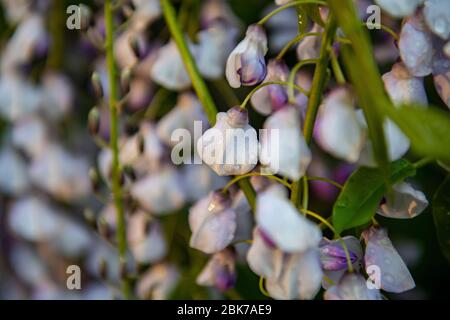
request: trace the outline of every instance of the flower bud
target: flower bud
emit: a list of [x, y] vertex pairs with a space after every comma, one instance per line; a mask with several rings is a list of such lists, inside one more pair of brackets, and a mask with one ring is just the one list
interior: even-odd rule
[[235, 268], [235, 255], [230, 249], [226, 249], [222, 251], [214, 254], [197, 278], [196, 283], [200, 285], [207, 286], [213, 286], [220, 290], [220, 291], [224, 292], [231, 288], [235, 285], [237, 276]]
[[[347, 258], [345, 252], [344, 248], [340, 240], [329, 241], [325, 239], [325, 240], [319, 248], [320, 252], [321, 262], [323, 269], [329, 271], [346, 270], [348, 266]], [[359, 242], [356, 238], [352, 237], [345, 237], [348, 239], [347, 241], [343, 240], [346, 243], [348, 251], [351, 264], [353, 265], [358, 259], [362, 257], [362, 251], [358, 249], [360, 256], [358, 257], [356, 253], [352, 251], [347, 244], [349, 240], [355, 241], [359, 244]]]
[[[288, 100], [287, 90], [286, 87], [279, 85], [270, 85], [260, 89], [253, 94], [251, 101], [254, 108], [263, 115], [267, 115], [281, 108], [287, 104]], [[279, 81], [286, 82], [289, 76], [289, 71], [286, 65], [283, 61], [275, 60], [270, 60], [267, 67], [267, 75], [263, 82]]]
[[266, 77], [266, 67], [264, 57], [268, 51], [267, 44], [267, 38], [264, 29], [258, 25], [252, 25], [248, 27], [245, 37], [231, 53], [227, 60], [226, 69], [226, 77], [231, 87], [238, 88], [242, 85], [247, 86], [252, 86], [261, 82]]
[[94, 106], [90, 111], [88, 115], [88, 128], [91, 135], [95, 136], [98, 134], [100, 126], [100, 114], [97, 106]]
[[99, 99], [103, 98], [104, 92], [101, 81], [100, 75], [96, 72], [95, 71], [92, 75], [91, 80], [94, 91], [97, 98], [98, 99]]
[[204, 133], [197, 143], [197, 148], [200, 158], [214, 170], [219, 176], [244, 174], [250, 171], [256, 166], [258, 159], [258, 143], [256, 130], [248, 124], [248, 112], [237, 106], [232, 108], [226, 113], [221, 112], [217, 114], [217, 120], [215, 126]]
[[231, 207], [231, 200], [228, 194], [225, 194], [220, 191], [210, 192], [208, 196], [198, 201], [189, 211], [189, 223], [192, 233], [190, 241], [190, 246], [209, 254], [221, 251], [230, 244], [234, 237], [236, 229], [236, 213]]

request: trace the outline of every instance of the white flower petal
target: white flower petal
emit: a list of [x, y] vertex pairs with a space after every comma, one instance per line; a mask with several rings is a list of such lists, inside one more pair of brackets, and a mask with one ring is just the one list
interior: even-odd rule
[[261, 164], [268, 167], [272, 173], [285, 176], [295, 181], [300, 179], [305, 173], [311, 161], [312, 156], [308, 146], [302, 134], [300, 122], [300, 116], [298, 112], [294, 107], [288, 106], [278, 111], [268, 118], [264, 124], [264, 128], [268, 131], [261, 137], [260, 158]]
[[413, 289], [415, 285], [414, 281], [407, 267], [393, 245], [388, 237], [386, 229], [372, 227], [371, 229], [364, 231], [363, 236], [366, 242], [365, 265], [367, 270], [371, 265], [380, 269], [380, 280], [381, 288], [386, 291], [396, 293], [404, 292]]
[[0, 151], [0, 190], [4, 193], [11, 195], [17, 195], [22, 194], [28, 189], [29, 185], [29, 177], [27, 172], [27, 168], [25, 163], [13, 149], [9, 148], [5, 148]]
[[399, 18], [408, 16], [412, 15], [418, 6], [422, 4], [424, 0], [375, 0], [375, 3], [379, 5], [382, 9], [389, 13], [393, 17]]
[[237, 225], [236, 220], [236, 212], [230, 207], [231, 203], [231, 200], [227, 199], [228, 205], [222, 205], [215, 200], [217, 193], [212, 192], [210, 195], [197, 202], [189, 211], [189, 223], [192, 233], [190, 241], [190, 246], [209, 254], [221, 251], [231, 243], [235, 235]]
[[357, 117], [353, 104], [352, 99], [348, 92], [344, 89], [339, 89], [329, 95], [326, 99], [320, 110], [318, 127], [317, 128], [317, 143], [326, 151], [338, 158], [343, 159], [351, 163], [355, 163], [358, 159], [365, 140], [366, 133], [359, 123]]
[[299, 213], [289, 200], [266, 191], [259, 194], [257, 198], [257, 205], [256, 220], [258, 225], [275, 243], [278, 248], [285, 252], [301, 252], [318, 245], [321, 239], [321, 233], [319, 228], [315, 224]]
[[414, 218], [425, 210], [428, 205], [428, 202], [424, 194], [420, 191], [415, 189], [409, 184], [402, 182], [392, 186], [392, 193], [386, 197], [386, 203], [382, 204], [377, 212], [379, 214], [386, 217], [401, 219], [407, 219]]
[[324, 295], [324, 300], [381, 300], [381, 296], [379, 290], [373, 289], [369, 289], [364, 278], [360, 274], [354, 273], [347, 273], [341, 280], [338, 285], [332, 287], [327, 290]]
[[440, 37], [445, 40], [449, 38], [450, 34], [450, 2], [446, 0], [426, 0], [424, 4], [423, 12], [425, 20], [428, 26], [434, 33]]
[[168, 298], [171, 293], [175, 288], [180, 278], [180, 273], [174, 265], [163, 263], [154, 266], [147, 271], [139, 280], [136, 287], [137, 295], [140, 299], [146, 299], [163, 300]]
[[270, 246], [263, 238], [258, 228], [255, 228], [253, 232], [253, 240], [249, 250], [247, 254], [247, 261], [249, 266], [252, 271], [258, 275], [267, 279], [273, 275], [275, 267], [275, 260], [277, 255], [282, 252]]

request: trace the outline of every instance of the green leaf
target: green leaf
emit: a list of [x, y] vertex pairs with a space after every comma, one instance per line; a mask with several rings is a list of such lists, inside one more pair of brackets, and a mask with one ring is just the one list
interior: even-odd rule
[[449, 112], [432, 107], [427, 108], [414, 105], [410, 105], [392, 109], [388, 111], [389, 116], [408, 137], [411, 141], [412, 147], [414, 151], [421, 155], [435, 158], [448, 162], [450, 161], [450, 116]]
[[437, 232], [438, 241], [439, 241], [443, 254], [447, 259], [450, 263], [450, 175], [448, 175], [446, 179], [443, 183], [438, 189], [435, 195], [433, 201], [433, 216]]
[[[385, 178], [380, 170], [371, 168], [361, 167], [354, 172], [349, 178], [345, 184], [333, 208], [332, 218], [333, 224], [337, 232], [340, 233], [344, 230], [362, 225], [370, 221], [374, 215], [384, 194], [386, 193], [387, 188]], [[388, 168], [388, 183], [393, 184], [416, 174], [416, 170], [412, 164], [405, 160], [399, 160], [390, 164]]]

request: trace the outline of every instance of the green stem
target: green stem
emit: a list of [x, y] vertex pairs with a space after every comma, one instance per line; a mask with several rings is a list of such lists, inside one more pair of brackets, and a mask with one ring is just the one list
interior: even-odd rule
[[[318, 111], [321, 101], [324, 88], [325, 88], [327, 76], [327, 70], [330, 59], [330, 54], [329, 47], [331, 46], [337, 27], [334, 16], [331, 13], [322, 41], [320, 56], [316, 65], [312, 84], [312, 88], [310, 93], [304, 125], [303, 132], [306, 142], [311, 144], [314, 126]], [[300, 193], [300, 180], [293, 182], [292, 187], [291, 200], [297, 208], [300, 204], [299, 202], [300, 196], [294, 193]]]
[[216, 120], [217, 109], [205, 83], [200, 75], [196, 64], [189, 49], [182, 31], [177, 21], [176, 14], [174, 8], [170, 2], [170, 0], [160, 0], [161, 5], [166, 22], [170, 32], [177, 46], [187, 71], [191, 79], [193, 87], [196, 92], [198, 97], [204, 108], [209, 121], [211, 125], [214, 125]]
[[[161, 5], [166, 22], [179, 51], [187, 71], [191, 79], [195, 91], [206, 112], [209, 121], [211, 125], [215, 124], [217, 109], [205, 83], [202, 78], [194, 61], [181, 30], [177, 22], [174, 8], [173, 7], [169, 0], [160, 0]], [[240, 180], [239, 185], [253, 210], [255, 209], [256, 203], [256, 193], [248, 180]]]
[[[297, 73], [303, 66], [311, 64], [316, 64], [320, 61], [317, 59], [306, 59], [297, 63], [292, 69], [289, 76], [288, 81], [290, 84], [294, 84], [295, 82], [295, 77]], [[295, 99], [293, 87], [292, 85], [289, 87], [288, 94], [289, 100], [291, 103], [295, 102]], [[310, 91], [304, 94], [309, 97], [310, 93]], [[307, 90], [302, 89], [305, 91], [302, 91], [303, 93]]]
[[[125, 221], [125, 216], [123, 204], [121, 196], [122, 195], [121, 184], [121, 173], [119, 161], [118, 134], [119, 136], [117, 98], [116, 73], [113, 48], [113, 38], [114, 30], [111, 0], [105, 0], [104, 12], [105, 18], [106, 44], [105, 42], [108, 75], [109, 89], [110, 126], [110, 146], [113, 155], [112, 164], [112, 189], [116, 211], [117, 229], [117, 238], [119, 257], [119, 262], [121, 265], [126, 264], [127, 250], [127, 243]], [[131, 298], [131, 287], [128, 279], [125, 276], [122, 282], [122, 294], [125, 299]]]
[[305, 175], [302, 180], [303, 180], [303, 189], [302, 206], [303, 210], [308, 210], [309, 202], [309, 192], [308, 177]]
[[303, 4], [317, 4], [323, 6], [327, 6], [327, 3], [323, 1], [313, 0], [297, 0], [299, 1], [294, 1], [281, 6], [274, 10], [264, 17], [256, 24], [261, 25], [262, 25], [267, 22], [270, 18], [282, 11], [291, 7], [294, 7]]
[[306, 90], [295, 84], [290, 82], [276, 81], [269, 81], [267, 82], [261, 83], [261, 84], [251, 90], [251, 91], [246, 97], [242, 103], [241, 106], [242, 109], [245, 109], [247, 104], [253, 95], [260, 89], [267, 86], [272, 85], [278, 85], [287, 86], [293, 89], [295, 89], [307, 95], [309, 94]]
[[314, 32], [316, 33], [310, 32], [312, 33], [305, 33], [297, 35], [297, 36], [287, 43], [279, 53], [276, 58], [277, 60], [281, 60], [284, 58], [283, 57], [290, 48], [297, 43], [303, 40], [304, 38], [312, 36], [320, 36], [321, 34], [322, 33]]
[[223, 188], [223, 192], [227, 192], [230, 187], [236, 183], [244, 179], [254, 176], [259, 176], [274, 180], [285, 186], [290, 189], [292, 187], [289, 183], [282, 179], [276, 176], [272, 175], [266, 175], [256, 172], [253, 172], [238, 176], [228, 182], [226, 186]]
[[430, 157], [426, 157], [414, 163], [414, 167], [417, 169], [418, 169], [431, 163], [434, 161], [434, 158]]
[[339, 85], [344, 85], [346, 82], [343, 72], [341, 68], [337, 57], [334, 51], [335, 50], [331, 50], [331, 63], [334, 75], [336, 80]]

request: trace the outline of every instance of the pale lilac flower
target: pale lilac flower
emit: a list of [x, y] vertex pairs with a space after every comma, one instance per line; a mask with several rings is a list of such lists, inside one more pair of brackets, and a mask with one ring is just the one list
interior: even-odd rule
[[235, 268], [235, 255], [230, 249], [226, 249], [213, 255], [196, 279], [196, 284], [204, 286], [214, 287], [218, 289], [223, 292], [235, 286], [237, 276]]
[[78, 199], [86, 197], [90, 192], [89, 168], [89, 164], [86, 159], [69, 153], [57, 144], [50, 144], [40, 156], [34, 159], [29, 170], [30, 176], [33, 183], [57, 198], [65, 201]]
[[393, 17], [399, 18], [409, 16], [413, 14], [418, 6], [422, 4], [424, 0], [375, 0], [375, 3], [379, 5], [382, 9], [389, 13]]
[[419, 77], [413, 77], [403, 63], [400, 62], [394, 65], [391, 71], [383, 75], [383, 79], [386, 90], [392, 100], [396, 105], [404, 103], [416, 103], [424, 105], [428, 105], [428, 101], [423, 82], [423, 78]]
[[322, 271], [320, 263], [319, 254], [317, 248], [310, 248], [303, 252], [299, 253], [286, 253], [277, 248], [271, 238], [261, 229], [255, 227], [253, 241], [247, 255], [247, 260], [251, 269], [257, 274], [266, 279], [266, 286], [269, 293], [274, 299], [312, 299], [319, 291], [322, 279]]
[[247, 30], [245, 37], [229, 55], [226, 66], [226, 77], [231, 87], [238, 88], [242, 85], [247, 86], [252, 86], [261, 82], [266, 77], [266, 67], [264, 57], [268, 51], [267, 44], [267, 38], [264, 29], [258, 25], [250, 25]]
[[93, 240], [90, 234], [86, 228], [77, 222], [67, 217], [67, 212], [64, 216], [59, 216], [58, 230], [57, 231], [54, 238], [50, 241], [49, 245], [54, 248], [65, 257], [71, 258], [75, 258], [79, 257], [85, 253], [89, 250]]
[[404, 24], [400, 35], [399, 46], [400, 55], [404, 63], [412, 75], [418, 77], [423, 77], [429, 75], [432, 71], [433, 55], [434, 51], [433, 46], [432, 36], [429, 32], [423, 20], [422, 15], [417, 14], [408, 18]]
[[29, 241], [43, 241], [53, 239], [58, 232], [61, 212], [53, 208], [45, 201], [39, 198], [32, 196], [19, 199], [10, 207], [8, 223], [9, 229], [17, 235]]
[[223, 23], [216, 22], [206, 29], [200, 31], [197, 36], [199, 42], [197, 64], [200, 72], [206, 79], [217, 79], [223, 76], [227, 59], [234, 47], [237, 34], [237, 30], [229, 29], [228, 26]]
[[295, 181], [299, 179], [304, 175], [309, 164], [310, 164], [312, 155], [302, 133], [300, 121], [300, 115], [296, 108], [292, 106], [286, 106], [269, 117], [264, 124], [264, 128], [268, 131], [261, 137], [260, 158], [261, 164], [268, 167], [271, 172], [285, 176]]
[[156, 172], [148, 174], [135, 182], [131, 187], [130, 192], [133, 198], [136, 199], [143, 208], [156, 215], [162, 215], [172, 213], [182, 207], [185, 201], [185, 192], [180, 173], [171, 166], [165, 166]]
[[114, 43], [114, 53], [115, 59], [120, 67], [121, 68], [132, 68], [136, 66], [139, 62], [139, 57], [137, 57], [134, 49], [133, 48], [133, 42], [136, 42], [138, 47], [143, 47], [145, 44], [145, 39], [144, 34], [128, 29], [118, 36]]
[[260, 193], [257, 198], [256, 221], [259, 228], [272, 239], [276, 246], [278, 248], [284, 252], [302, 252], [310, 248], [317, 247], [321, 239], [321, 233], [317, 225], [310, 221], [303, 215], [299, 214], [297, 210], [287, 198], [272, 189], [269, 189]]
[[381, 289], [389, 292], [398, 293], [407, 291], [413, 289], [415, 285], [414, 281], [407, 267], [393, 245], [388, 237], [387, 230], [379, 227], [371, 227], [371, 228], [363, 232], [362, 236], [366, 242], [365, 263], [366, 270], [372, 266], [379, 268], [380, 272], [380, 281]]
[[320, 289], [322, 278], [322, 273], [318, 251], [317, 249], [309, 249], [302, 253], [277, 255], [274, 264], [274, 272], [272, 276], [266, 279], [266, 285], [268, 293], [275, 299], [296, 299], [309, 300], [314, 298]]
[[[341, 279], [347, 271], [348, 267], [346, 255], [340, 239], [330, 240], [323, 238], [319, 246], [321, 262], [325, 277], [322, 282], [323, 289], [327, 289], [334, 285], [339, 283]], [[352, 236], [347, 236], [342, 238], [348, 250], [352, 266], [355, 271], [359, 271], [360, 269], [363, 257], [363, 252], [361, 244], [359, 240]]]
[[425, 0], [423, 11], [424, 18], [427, 25], [432, 32], [437, 35], [441, 38], [445, 40], [449, 39], [450, 33], [450, 2], [446, 0]]
[[25, 117], [16, 122], [12, 131], [12, 143], [15, 147], [20, 149], [28, 156], [32, 158], [40, 156], [45, 150], [48, 144], [48, 134], [47, 130], [46, 125], [40, 118], [35, 116]]
[[10, 195], [19, 195], [24, 193], [29, 187], [29, 177], [26, 164], [22, 158], [11, 148], [5, 147], [0, 150], [0, 190], [4, 193]]
[[236, 231], [236, 213], [231, 207], [231, 199], [225, 194], [220, 191], [212, 192], [206, 197], [198, 201], [189, 211], [189, 225], [192, 232], [190, 242], [190, 246], [194, 248], [209, 254], [221, 251], [229, 245], [233, 239]]
[[[157, 134], [162, 141], [169, 146], [173, 146], [179, 143], [171, 137], [176, 129], [184, 129], [188, 130], [192, 138], [194, 135], [194, 121], [200, 121], [204, 124], [208, 124], [207, 119], [202, 106], [195, 94], [186, 92], [179, 95], [179, 97], [176, 106], [160, 120], [156, 126]], [[181, 147], [187, 147], [190, 151], [191, 141], [183, 140]], [[197, 141], [193, 141], [195, 145]]]
[[[299, 61], [310, 59], [315, 59], [319, 58], [322, 39], [320, 36], [309, 36], [302, 40], [297, 47], [297, 57]], [[323, 32], [323, 28], [317, 24], [315, 24], [309, 32], [315, 33], [319, 33]]]
[[3, 71], [12, 70], [29, 62], [34, 57], [41, 47], [47, 45], [48, 37], [44, 24], [44, 18], [38, 14], [30, 14], [23, 19], [8, 42], [2, 56], [1, 66]]
[[208, 0], [203, 2], [200, 15], [201, 25], [203, 28], [207, 28], [211, 25], [219, 21], [226, 23], [230, 28], [235, 30], [240, 29], [242, 23], [241, 22], [231, 9], [227, 1], [225, 0]]
[[[153, 81], [168, 89], [178, 91], [186, 89], [191, 86], [191, 80], [187, 72], [176, 44], [172, 39], [169, 43], [159, 49], [158, 55], [152, 66], [151, 75]], [[189, 48], [195, 57], [198, 50], [196, 46], [189, 42]]]
[[[385, 119], [383, 127], [387, 145], [388, 154], [390, 161], [395, 161], [401, 158], [406, 154], [410, 147], [410, 141], [407, 137], [398, 127], [393, 121], [389, 119]], [[371, 167], [376, 167], [376, 163], [373, 155], [373, 151], [372, 144], [369, 138], [367, 138], [364, 146], [360, 153], [360, 157], [358, 161], [360, 165]], [[358, 119], [362, 127], [367, 128], [367, 126], [362, 110], [357, 110]]]
[[366, 134], [365, 130], [361, 126], [358, 121], [357, 114], [354, 107], [354, 102], [352, 97], [346, 89], [340, 88], [332, 92], [325, 100], [319, 111], [319, 118], [315, 134], [317, 143], [326, 151], [336, 157], [351, 163], [357, 162], [364, 144]]
[[140, 209], [129, 217], [127, 229], [128, 243], [135, 259], [137, 262], [146, 264], [149, 263], [154, 263], [159, 261], [167, 254], [167, 246], [160, 225], [157, 221], [152, 221], [149, 215]]
[[14, 122], [26, 115], [33, 113], [38, 111], [42, 100], [42, 93], [40, 89], [18, 74], [8, 73], [3, 73], [0, 78], [0, 112], [1, 116], [10, 121]]
[[152, 267], [138, 280], [136, 288], [136, 293], [139, 298], [142, 299], [163, 300], [169, 298], [169, 296], [175, 288], [180, 278], [180, 274], [176, 266], [166, 263], [162, 263], [156, 265]]
[[157, 0], [132, 0], [135, 9], [131, 18], [130, 25], [130, 29], [140, 31], [144, 31], [148, 26], [150, 24], [154, 21], [161, 16], [161, 11], [160, 2]]
[[225, 177], [218, 176], [213, 170], [206, 165], [190, 164], [192, 165], [185, 165], [182, 170], [183, 177], [184, 183], [189, 188], [186, 188], [186, 196], [188, 201], [195, 202], [207, 195], [211, 190], [216, 190], [220, 189], [226, 185], [227, 181]]
[[72, 85], [67, 77], [61, 73], [51, 72], [46, 72], [42, 78], [42, 109], [48, 119], [53, 120], [58, 120], [69, 113], [72, 107], [74, 96]]
[[381, 300], [381, 295], [378, 289], [369, 289], [363, 276], [357, 273], [346, 273], [337, 285], [331, 287], [325, 292], [324, 297], [325, 300]]
[[[286, 87], [279, 85], [270, 85], [265, 87], [264, 87], [255, 92], [251, 98], [251, 102], [254, 108], [263, 115], [268, 115], [280, 109], [288, 103], [288, 96]], [[279, 81], [286, 82], [289, 76], [289, 69], [283, 61], [273, 59], [269, 61], [267, 68], [267, 74], [263, 82]]]
[[256, 165], [258, 161], [258, 143], [256, 130], [250, 126], [247, 111], [237, 106], [230, 109], [227, 113], [221, 112], [216, 115], [216, 124], [211, 129], [207, 130], [197, 142], [197, 148], [200, 158], [214, 170], [219, 176], [232, 175], [238, 175], [250, 172]]
[[392, 193], [384, 197], [384, 201], [376, 212], [379, 214], [386, 217], [401, 219], [407, 219], [414, 218], [425, 210], [429, 204], [423, 192], [414, 189], [410, 184], [403, 182], [392, 185]]
[[7, 19], [10, 24], [13, 25], [19, 22], [29, 13], [31, 8], [32, 0], [1, 0], [2, 6], [4, 10]]

